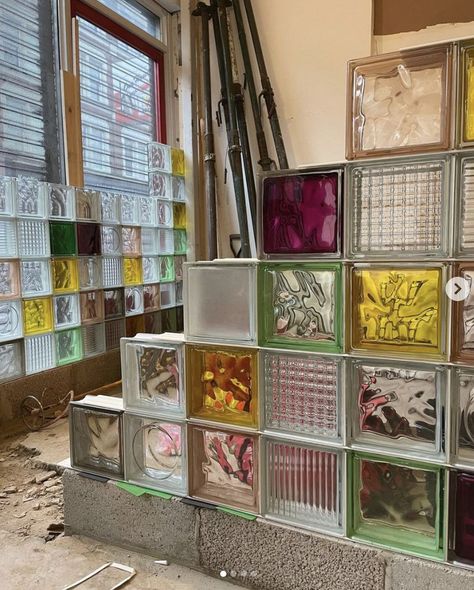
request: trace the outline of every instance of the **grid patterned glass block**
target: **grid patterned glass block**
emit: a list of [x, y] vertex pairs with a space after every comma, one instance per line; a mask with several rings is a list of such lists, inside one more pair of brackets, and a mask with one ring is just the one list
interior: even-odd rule
[[141, 226], [155, 226], [156, 220], [156, 199], [152, 197], [148, 196], [139, 197], [139, 220]]
[[185, 179], [180, 176], [172, 176], [171, 183], [172, 181], [172, 197], [174, 201], [186, 201], [186, 192]]
[[187, 234], [185, 230], [177, 229], [174, 232], [174, 253], [178, 255], [186, 255], [187, 251]]
[[[50, 240], [48, 223], [36, 220], [20, 219], [17, 226], [18, 236], [18, 249], [20, 257], [28, 257], [37, 258], [50, 256]], [[0, 255], [1, 253], [1, 245], [2, 241], [1, 228], [1, 220], [0, 223]]]
[[80, 299], [81, 321], [82, 324], [91, 324], [104, 321], [104, 304], [103, 291], [97, 290], [96, 291], [92, 291], [80, 293]]
[[77, 260], [74, 258], [56, 258], [52, 260], [53, 289], [54, 293], [65, 293], [78, 291], [79, 286], [78, 277]]
[[175, 285], [175, 301], [176, 305], [183, 305], [184, 299], [184, 290], [183, 283], [182, 281], [180, 282], [176, 282]]
[[123, 260], [123, 270], [124, 284], [128, 286], [141, 285], [143, 281], [142, 262], [140, 258], [132, 258], [124, 257]]
[[363, 265], [359, 264], [352, 267], [352, 348], [378, 354], [388, 351], [392, 354], [411, 355], [418, 353], [437, 358], [442, 357], [444, 351], [442, 329], [444, 311], [443, 274], [443, 267]]
[[143, 283], [147, 284], [150, 283], [155, 283], [159, 281], [160, 277], [160, 262], [159, 257], [146, 257], [146, 256], [142, 258], [142, 263]]
[[159, 260], [159, 265], [160, 269], [159, 278], [160, 282], [170, 282], [175, 280], [175, 276], [174, 257], [172, 256], [161, 256]]
[[471, 255], [474, 251], [474, 157], [464, 157], [459, 160], [458, 171], [459, 176], [458, 180], [459, 194], [457, 205], [458, 208], [456, 216], [457, 223], [456, 246], [456, 253], [461, 256]]
[[452, 71], [452, 44], [446, 44], [376, 56], [349, 62], [348, 77], [348, 86], [352, 99], [347, 115], [347, 159], [386, 154], [446, 150], [450, 145], [451, 79]]
[[144, 295], [142, 286], [137, 286], [133, 287], [127, 287], [124, 289], [125, 303], [125, 315], [128, 316], [140, 314], [144, 313]]
[[173, 175], [183, 177], [185, 174], [185, 155], [183, 150], [179, 148], [171, 148], [171, 152], [172, 172]]
[[161, 309], [166, 309], [164, 308], [172, 307], [176, 305], [176, 291], [174, 283], [165, 283], [160, 285], [160, 305]]
[[18, 261], [10, 260], [0, 260], [0, 300], [11, 299], [15, 299], [20, 297], [20, 278], [19, 265]]
[[139, 207], [140, 203], [139, 198], [133, 195], [121, 195], [121, 223], [125, 225], [140, 225], [140, 211]]
[[144, 255], [159, 255], [159, 250], [158, 233], [155, 228], [147, 227], [141, 228], [141, 250]]
[[21, 303], [18, 299], [13, 301], [0, 301], [0, 343], [9, 340], [13, 340], [22, 337], [23, 333], [22, 308]]
[[139, 256], [141, 253], [141, 229], [137, 227], [122, 226], [122, 253], [127, 256]]
[[53, 256], [74, 256], [77, 254], [76, 233], [75, 223], [69, 222], [50, 222], [49, 227], [50, 232], [51, 254]]
[[22, 297], [34, 297], [44, 295], [48, 295], [52, 293], [52, 289], [50, 263], [49, 259], [39, 259], [37, 260], [29, 259], [20, 261], [21, 273]]
[[11, 217], [15, 215], [16, 209], [16, 179], [11, 177], [4, 176], [0, 176], [0, 216]]
[[45, 192], [40, 189], [40, 184], [37, 179], [21, 176], [17, 180], [17, 212], [20, 217], [35, 217], [42, 218], [46, 217]]
[[352, 537], [387, 546], [392, 549], [400, 549], [417, 555], [439, 559], [443, 559], [442, 540], [442, 510], [443, 468], [438, 466], [355, 453], [352, 460]]
[[96, 356], [105, 352], [105, 329], [103, 323], [96, 323], [98, 324], [86, 325], [81, 328], [82, 334], [82, 344], [84, 357]]
[[174, 264], [175, 280], [177, 281], [181, 281], [183, 280], [184, 272], [184, 262], [186, 262], [186, 256], [180, 255], [176, 255], [178, 256], [174, 256]]
[[264, 499], [264, 514], [268, 517], [302, 526], [306, 528], [325, 530], [332, 532], [342, 533], [343, 529], [342, 507], [343, 503], [342, 458], [341, 452], [274, 439], [264, 439], [265, 447], [266, 481]]
[[456, 472], [453, 476], [455, 483], [455, 507], [453, 516], [454, 534], [454, 560], [469, 563], [471, 566], [474, 562], [474, 536], [472, 524], [474, 520], [474, 506], [472, 500], [474, 493], [474, 476], [470, 473]]
[[170, 201], [156, 200], [157, 214], [157, 226], [164, 228], [173, 228], [173, 205]]
[[120, 223], [120, 213], [121, 195], [116, 193], [106, 192], [100, 192], [101, 215], [101, 219], [103, 223], [112, 224], [116, 224]]
[[126, 337], [133, 337], [139, 334], [143, 334], [145, 331], [145, 319], [143, 314], [139, 315], [128, 316], [125, 318], [126, 326]]
[[216, 262], [212, 263], [191, 263], [185, 264], [185, 281], [186, 289], [185, 296], [186, 314], [185, 331], [187, 340], [218, 342], [237, 344], [256, 344], [257, 335], [255, 302], [256, 298], [257, 268], [257, 263], [230, 263]]
[[84, 221], [99, 221], [100, 217], [100, 193], [97, 191], [79, 188], [75, 188], [76, 206], [76, 219]]
[[78, 326], [80, 323], [80, 319], [79, 298], [77, 294], [70, 294], [68, 295], [59, 295], [53, 298], [53, 310], [55, 330], [63, 329]]
[[161, 301], [161, 293], [159, 284], [150, 284], [143, 287], [144, 307], [144, 311], [147, 312], [156, 311], [160, 309]]
[[131, 415], [127, 413], [125, 417], [125, 466], [126, 480], [150, 488], [186, 495], [187, 491], [186, 429], [186, 424]]
[[148, 161], [149, 169], [153, 171], [158, 171], [171, 172], [172, 168], [171, 157], [171, 147], [168, 145], [156, 142], [148, 143]]
[[26, 374], [31, 374], [47, 370], [56, 367], [55, 356], [54, 334], [44, 334], [42, 335], [27, 337], [24, 339], [26, 368]]
[[239, 348], [220, 346], [212, 346], [186, 345], [187, 382], [186, 387], [188, 395], [188, 412], [191, 417], [234, 425], [255, 428], [259, 426], [258, 369], [257, 350], [249, 348]]
[[260, 250], [263, 256], [269, 258], [300, 256], [335, 255], [340, 251], [340, 235], [342, 225], [340, 215], [342, 196], [342, 170], [328, 170], [327, 171], [297, 172], [274, 175], [264, 178], [260, 207]]
[[145, 313], [144, 315], [145, 329], [145, 333], [150, 334], [158, 334], [162, 333], [163, 329], [162, 330], [161, 312], [153, 312], [151, 313]]
[[75, 187], [49, 183], [44, 183], [43, 188], [48, 206], [48, 215], [50, 219], [62, 219], [75, 220]]
[[113, 350], [120, 348], [120, 344], [121, 338], [125, 337], [126, 334], [125, 321], [124, 319], [115, 319], [117, 320], [105, 321], [105, 329], [106, 351]]
[[53, 323], [52, 300], [49, 296], [45, 298], [40, 298], [23, 300], [23, 309], [24, 331], [25, 335], [41, 334], [53, 331]]
[[228, 430], [219, 430], [209, 427], [188, 425], [189, 448], [193, 450], [189, 458], [190, 464], [190, 470], [189, 495], [198, 499], [224, 505], [241, 510], [258, 513], [259, 509], [259, 436]]
[[340, 352], [342, 344], [341, 331], [341, 292], [342, 266], [337, 263], [311, 263], [266, 263], [260, 266], [260, 344], [266, 346], [305, 349], [316, 351]]
[[172, 229], [158, 229], [159, 253], [163, 255], [168, 254], [173, 255], [175, 246], [174, 241], [174, 234]]
[[78, 257], [79, 283], [80, 290], [91, 290], [100, 288], [102, 283], [101, 277], [102, 271], [102, 265], [100, 257]]
[[448, 216], [449, 176], [449, 162], [442, 158], [422, 158], [393, 162], [395, 163], [380, 162], [350, 168], [350, 187], [352, 208], [351, 217], [351, 235], [350, 242], [351, 254], [355, 256], [373, 255], [384, 256], [410, 256], [422, 254], [432, 256], [447, 256], [448, 238], [447, 224], [442, 221]]
[[0, 383], [21, 377], [24, 373], [24, 366], [23, 341], [17, 341], [15, 342], [11, 342], [0, 344]]
[[440, 455], [443, 451], [443, 427], [444, 399], [447, 380], [445, 367], [422, 364], [366, 360], [357, 360], [352, 362], [352, 390], [351, 397], [352, 435], [354, 442], [363, 445], [369, 450], [379, 447], [389, 449], [398, 453], [413, 454], [424, 457], [428, 455]]
[[124, 300], [124, 291], [120, 288], [115, 289], [107, 290], [103, 292], [104, 294], [104, 316], [106, 320], [121, 317], [125, 315]]
[[15, 258], [18, 256], [17, 241], [17, 234], [15, 220], [3, 219], [0, 218], [0, 257], [5, 258]]
[[56, 361], [58, 366], [64, 365], [82, 360], [82, 345], [81, 328], [76, 328], [74, 329], [69, 329], [54, 333], [56, 348]]
[[474, 370], [469, 368], [458, 368], [454, 370], [454, 377], [451, 408], [453, 413], [452, 420], [454, 426], [452, 436], [453, 461], [456, 465], [463, 466], [470, 468], [474, 467]]
[[173, 205], [173, 221], [175, 229], [181, 229], [186, 230], [187, 225], [186, 214], [186, 206], [184, 203], [174, 202]]
[[122, 254], [122, 234], [120, 226], [101, 225], [101, 250], [102, 254], [106, 255], [110, 255], [119, 256]]
[[84, 256], [97, 255], [101, 255], [101, 238], [100, 225], [96, 223], [77, 223], [77, 234], [78, 254]]
[[108, 257], [104, 256], [101, 258], [102, 268], [102, 284], [104, 288], [121, 286], [123, 283], [123, 262], [121, 257]]
[[335, 357], [327, 357], [304, 353], [261, 351], [261, 361], [263, 365], [264, 423], [266, 429], [336, 440], [340, 438], [340, 412], [342, 384], [342, 359]]
[[172, 196], [171, 178], [170, 174], [163, 172], [153, 172], [149, 174], [149, 195], [155, 197], [159, 199], [171, 200]]

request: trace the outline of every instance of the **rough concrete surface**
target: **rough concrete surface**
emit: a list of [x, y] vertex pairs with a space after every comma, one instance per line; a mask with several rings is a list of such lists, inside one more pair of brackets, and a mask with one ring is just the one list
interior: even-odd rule
[[474, 574], [466, 570], [444, 566], [427, 561], [394, 555], [390, 555], [387, 560], [388, 561], [387, 572], [387, 590], [474, 590]]

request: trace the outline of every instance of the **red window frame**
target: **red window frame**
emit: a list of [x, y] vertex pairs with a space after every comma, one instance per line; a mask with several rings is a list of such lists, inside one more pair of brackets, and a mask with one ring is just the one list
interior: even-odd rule
[[154, 63], [155, 127], [156, 138], [158, 142], [166, 143], [166, 126], [165, 73], [164, 54], [155, 47], [87, 4], [80, 0], [71, 0], [71, 18], [80, 17], [88, 21], [139, 51], [151, 59]]

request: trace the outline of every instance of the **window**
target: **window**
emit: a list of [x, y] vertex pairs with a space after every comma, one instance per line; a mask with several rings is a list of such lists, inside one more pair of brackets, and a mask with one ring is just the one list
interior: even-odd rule
[[159, 18], [134, 0], [98, 0], [112, 10], [132, 23], [156, 38], [161, 39], [161, 22]]
[[101, 173], [110, 173], [111, 169], [111, 155], [109, 150], [110, 142], [110, 138], [107, 126], [107, 121], [99, 119], [93, 120], [87, 115], [83, 117], [82, 125], [83, 139], [83, 152], [84, 164], [90, 171]]
[[85, 53], [81, 71], [81, 77], [83, 84], [83, 96], [93, 103], [97, 103], [108, 104], [108, 88], [106, 82], [107, 78], [107, 74], [106, 70], [107, 64], [92, 55]]

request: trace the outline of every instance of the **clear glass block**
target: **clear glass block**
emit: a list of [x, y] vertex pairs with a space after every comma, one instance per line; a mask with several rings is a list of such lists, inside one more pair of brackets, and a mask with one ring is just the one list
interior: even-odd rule
[[209, 427], [193, 425], [188, 426], [189, 446], [193, 451], [189, 458], [190, 463], [189, 476], [189, 495], [202, 500], [248, 512], [259, 513], [259, 436], [228, 430], [219, 430]]
[[161, 293], [159, 284], [150, 284], [143, 287], [144, 307], [144, 311], [147, 312], [156, 311], [160, 309], [161, 301]]
[[141, 314], [144, 312], [144, 294], [142, 286], [137, 286], [133, 287], [125, 287], [124, 291], [125, 301], [125, 315], [127, 316]]
[[53, 298], [53, 303], [54, 325], [56, 330], [73, 327], [80, 325], [80, 319], [79, 296], [76, 294], [70, 294], [68, 295], [60, 295]]
[[349, 414], [352, 418], [352, 438], [355, 445], [364, 446], [367, 450], [378, 449], [409, 455], [415, 455], [420, 458], [443, 455], [444, 407], [447, 384], [447, 371], [445, 367], [426, 364], [387, 362], [368, 359], [352, 361], [350, 404]]
[[457, 169], [457, 179], [459, 194], [456, 199], [456, 208], [455, 217], [456, 223], [455, 252], [459, 257], [471, 256], [474, 252], [474, 157], [467, 156], [459, 158]]
[[160, 282], [171, 282], [175, 280], [175, 276], [174, 257], [172, 256], [161, 256], [159, 260], [160, 271], [159, 278]]
[[98, 191], [79, 188], [75, 188], [76, 206], [76, 219], [82, 221], [100, 221], [100, 194]]
[[27, 337], [24, 339], [26, 372], [27, 375], [36, 373], [56, 367], [55, 356], [55, 351], [54, 334], [44, 334], [42, 335]]
[[123, 263], [121, 257], [112, 257], [104, 256], [101, 257], [102, 269], [102, 283], [104, 288], [121, 286], [123, 283]]
[[22, 297], [35, 297], [43, 295], [51, 295], [52, 289], [50, 263], [49, 259], [39, 259], [37, 260], [31, 259], [20, 261], [21, 273]]
[[125, 317], [126, 327], [126, 337], [133, 337], [139, 334], [143, 334], [145, 331], [145, 321], [144, 314], [135, 315]]
[[0, 301], [0, 342], [17, 339], [23, 336], [22, 306], [20, 300], [14, 300], [12, 301]]
[[177, 229], [174, 232], [174, 253], [178, 255], [186, 255], [187, 251], [187, 234], [185, 230]]
[[181, 305], [182, 307], [184, 300], [184, 289], [183, 282], [181, 281], [175, 283], [175, 299], [176, 305]]
[[79, 286], [80, 290], [88, 290], [97, 289], [102, 286], [102, 281], [101, 277], [102, 271], [102, 263], [100, 257], [94, 257], [78, 257], [79, 281]]
[[342, 451], [335, 451], [294, 442], [264, 437], [266, 471], [265, 476], [264, 507], [263, 512], [266, 517], [308, 528], [336, 533], [343, 533], [343, 497], [344, 491]]
[[425, 158], [400, 159], [394, 162], [380, 161], [361, 166], [349, 166], [349, 181], [351, 200], [350, 254], [357, 257], [370, 256], [447, 256], [448, 252], [448, 225], [442, 221], [448, 217], [450, 179], [448, 158]]
[[176, 304], [176, 291], [174, 283], [165, 283], [160, 285], [160, 308], [163, 309], [170, 307], [174, 307]]
[[[37, 258], [50, 256], [50, 239], [48, 222], [34, 220], [20, 219], [17, 226], [18, 234], [18, 249], [20, 257], [25, 257]], [[0, 223], [0, 254], [1, 252], [1, 244], [2, 240], [1, 229], [1, 220]]]
[[349, 62], [348, 75], [348, 86], [351, 98], [349, 102], [347, 116], [347, 159], [398, 153], [438, 151], [449, 149], [451, 142], [451, 111], [452, 43], [373, 56]]
[[50, 221], [49, 226], [51, 253], [52, 256], [73, 256], [77, 255], [76, 224], [72, 222], [68, 222]]
[[151, 313], [145, 313], [144, 315], [145, 329], [145, 333], [150, 334], [158, 334], [162, 333], [163, 329], [162, 330], [161, 312], [153, 312]]
[[79, 287], [77, 261], [77, 259], [73, 258], [55, 258], [52, 262], [53, 289], [54, 293], [66, 293], [78, 291]]
[[174, 234], [172, 229], [158, 229], [159, 253], [163, 255], [168, 254], [173, 255], [175, 247], [174, 240]]
[[125, 472], [127, 481], [150, 488], [171, 492], [181, 495], [187, 495], [186, 427], [185, 423], [172, 422], [165, 419], [147, 418], [127, 413], [125, 417]]
[[141, 250], [143, 254], [149, 256], [158, 255], [159, 253], [158, 231], [154, 228], [149, 227], [145, 227], [141, 229]]
[[167, 172], [171, 172], [172, 168], [171, 157], [171, 147], [168, 145], [156, 142], [148, 143], [148, 163], [150, 171], [155, 171], [155, 170]]
[[58, 366], [60, 366], [79, 361], [82, 359], [82, 345], [81, 328], [76, 328], [74, 329], [68, 329], [57, 332], [54, 334], [56, 347], [56, 361]]
[[139, 197], [139, 220], [141, 226], [150, 226], [154, 227], [156, 223], [156, 199], [153, 197], [147, 196]]
[[153, 172], [149, 174], [149, 196], [157, 197], [159, 199], [171, 200], [172, 198], [171, 175], [167, 173], [163, 172]]
[[176, 281], [181, 281], [183, 280], [184, 272], [184, 266], [183, 266], [186, 261], [186, 256], [180, 255], [176, 255], [178, 256], [174, 256], [174, 260], [175, 278]]
[[46, 201], [48, 205], [48, 217], [51, 219], [61, 219], [74, 220], [76, 211], [75, 198], [75, 188], [70, 186], [50, 183], [43, 183], [42, 187], [45, 192]]
[[142, 268], [142, 262], [140, 258], [133, 258], [123, 257], [123, 269], [124, 285], [131, 286], [140, 285], [143, 283]]
[[452, 439], [453, 463], [461, 467], [474, 468], [474, 370], [468, 367], [464, 368], [454, 368], [451, 401], [453, 430]]
[[0, 300], [11, 299], [16, 299], [20, 297], [20, 279], [19, 262], [15, 260], [0, 260]]
[[179, 148], [171, 148], [171, 152], [172, 172], [173, 175], [183, 177], [185, 174], [185, 155], [183, 150]]
[[341, 403], [343, 388], [342, 384], [343, 362], [341, 358], [285, 351], [274, 351], [262, 350], [260, 358], [263, 371], [264, 422], [266, 429], [324, 439], [339, 440], [341, 436]]
[[90, 357], [102, 354], [105, 350], [105, 329], [103, 323], [98, 323], [96, 324], [86, 325], [81, 328], [82, 334], [82, 345], [84, 357]]
[[122, 253], [122, 234], [120, 226], [102, 225], [101, 228], [101, 251], [103, 255], [109, 255], [120, 256]]
[[265, 346], [329, 352], [340, 352], [342, 348], [341, 328], [342, 302], [341, 290], [342, 268], [339, 263], [297, 263], [265, 263], [260, 266], [261, 286], [259, 297], [261, 330], [260, 335], [261, 344]]
[[84, 292], [80, 293], [80, 299], [81, 321], [82, 324], [91, 324], [104, 321], [104, 302], [103, 291], [97, 290], [95, 291]]
[[122, 433], [123, 427], [123, 412], [109, 407], [88, 405], [83, 401], [71, 402], [70, 409], [71, 466], [82, 471], [90, 472], [107, 478], [122, 479], [124, 474], [123, 463]]
[[21, 217], [30, 217], [45, 218], [47, 214], [46, 208], [45, 191], [40, 189], [40, 183], [37, 179], [21, 176], [17, 177], [17, 214]]
[[116, 193], [106, 192], [100, 192], [101, 215], [101, 219], [103, 223], [112, 224], [120, 224], [120, 215], [121, 195]]
[[452, 472], [451, 477], [452, 486], [450, 489], [450, 505], [452, 510], [451, 531], [453, 550], [451, 556], [455, 562], [467, 564], [471, 566], [474, 565], [474, 538], [472, 524], [474, 517], [474, 506], [472, 500], [474, 492], [474, 476], [472, 473]]
[[140, 225], [140, 202], [139, 198], [133, 195], [121, 195], [121, 223], [125, 225]]
[[14, 220], [4, 219], [0, 219], [0, 257], [5, 258], [15, 258], [18, 256], [17, 235], [17, 227]]
[[126, 333], [125, 319], [115, 319], [117, 320], [105, 321], [105, 329], [106, 351], [119, 349], [120, 347], [121, 339], [125, 337]]
[[147, 284], [150, 283], [157, 283], [160, 279], [160, 260], [158, 256], [152, 257], [144, 256], [142, 259], [142, 265], [143, 283]]
[[180, 176], [172, 176], [171, 180], [172, 186], [172, 197], [174, 201], [179, 201], [183, 202], [187, 199], [185, 181], [184, 177]]
[[181, 229], [186, 230], [187, 224], [186, 206], [184, 203], [174, 202], [173, 205], [173, 223], [175, 229]]
[[76, 229], [77, 235], [78, 254], [82, 256], [101, 255], [101, 236], [100, 225], [96, 223], [77, 223]]
[[39, 298], [23, 300], [23, 309], [24, 331], [25, 336], [27, 335], [40, 334], [51, 332], [53, 329], [53, 322], [52, 299], [49, 297], [42, 297], [44, 298]]
[[137, 227], [122, 226], [122, 253], [127, 256], [139, 256], [141, 253], [141, 229]]
[[444, 469], [439, 466], [357, 453], [352, 456], [352, 538], [374, 543], [426, 557], [443, 559], [443, 529], [442, 522], [443, 502], [442, 497]]
[[121, 287], [116, 289], [106, 290], [104, 292], [104, 316], [106, 320], [121, 317], [125, 315], [124, 300], [124, 291]]
[[22, 377], [24, 373], [24, 366], [23, 341], [16, 341], [14, 342], [8, 342], [0, 345], [0, 383]]
[[6, 176], [0, 176], [0, 216], [11, 217], [15, 216], [16, 210], [16, 202], [17, 198], [16, 187], [17, 187], [15, 178]]
[[164, 228], [173, 228], [173, 205], [170, 201], [156, 200], [157, 214], [157, 226]]
[[186, 308], [185, 327], [186, 339], [192, 341], [216, 341], [233, 344], [257, 344], [256, 308], [257, 262], [246, 263], [229, 261], [201, 263], [185, 263], [185, 304]]

